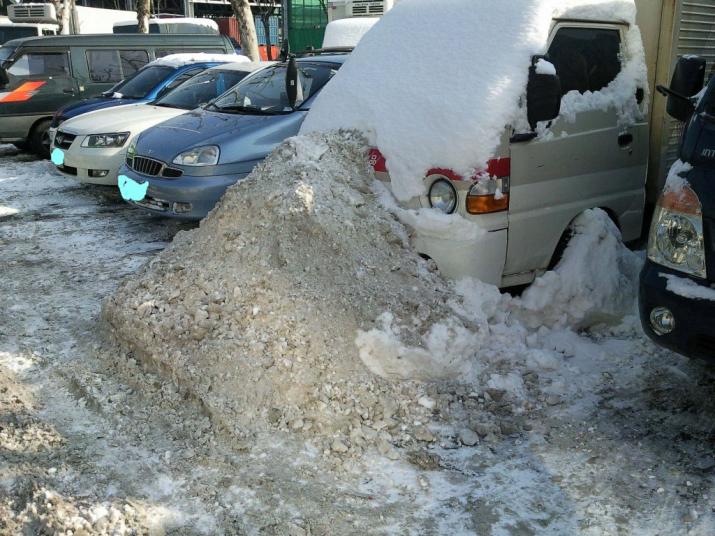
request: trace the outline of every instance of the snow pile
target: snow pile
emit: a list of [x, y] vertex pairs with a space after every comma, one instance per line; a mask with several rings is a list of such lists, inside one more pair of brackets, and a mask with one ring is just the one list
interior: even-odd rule
[[515, 314], [527, 326], [537, 329], [541, 326], [583, 328], [602, 322], [616, 323], [632, 311], [637, 290], [637, 278], [642, 265], [640, 257], [623, 246], [620, 232], [606, 213], [598, 209], [585, 211], [572, 224], [572, 237], [557, 268], [540, 277], [523, 293], [522, 297], [514, 300]]
[[173, 243], [132, 280], [125, 282], [103, 308], [103, 315], [118, 336], [143, 360], [166, 374], [189, 396], [199, 400], [217, 425], [240, 438], [279, 428], [314, 437], [325, 447], [341, 453], [373, 443], [389, 453], [391, 444], [435, 439], [422, 425], [431, 420], [432, 409], [416, 402], [425, 396], [426, 387], [413, 381], [389, 382], [384, 377], [440, 381], [469, 376], [475, 353], [487, 335], [487, 325], [456, 313], [451, 302], [460, 302], [446, 281], [428, 270], [426, 262], [410, 249], [404, 228], [376, 202], [371, 187], [373, 179], [366, 163], [367, 145], [362, 137], [298, 137], [285, 142], [245, 180], [232, 188], [197, 230], [178, 234]]
[[679, 159], [674, 162], [669, 171], [666, 180], [664, 188], [664, 192], [680, 192], [685, 187], [689, 185], [688, 180], [682, 176], [693, 169], [691, 164], [682, 161]]
[[176, 68], [196, 63], [204, 62], [227, 63], [231, 63], [250, 62], [249, 58], [243, 55], [233, 54], [192, 53], [179, 53], [165, 56], [154, 61], [149, 65], [158, 66], [166, 66]]
[[[413, 0], [395, 5], [362, 39], [354, 52], [332, 81], [321, 93], [302, 127], [302, 132], [327, 131], [343, 128], [358, 129], [366, 134], [371, 145], [379, 148], [388, 162], [393, 190], [398, 200], [403, 201], [424, 193], [422, 178], [433, 167], [446, 167], [467, 176], [484, 167], [500, 144], [506, 125], [520, 121], [525, 113], [518, 107], [525, 90], [531, 57], [545, 52], [550, 27], [554, 16], [615, 20], [634, 22], [635, 8], [632, 0], [511, 0], [505, 3], [486, 0], [453, 0], [448, 3], [429, 0]], [[639, 60], [628, 66], [613, 90], [609, 103], [631, 87], [644, 71]], [[591, 100], [587, 98], [565, 105], [565, 113], [574, 112]], [[629, 34], [628, 46], [636, 47], [637, 28], [633, 26]], [[469, 54], [449, 54], [455, 42]], [[625, 104], [619, 109], [631, 111]]]
[[356, 17], [352, 18], [342, 19], [330, 22], [326, 27], [322, 48], [355, 47], [361, 39], [372, 27], [379, 19], [372, 17]]

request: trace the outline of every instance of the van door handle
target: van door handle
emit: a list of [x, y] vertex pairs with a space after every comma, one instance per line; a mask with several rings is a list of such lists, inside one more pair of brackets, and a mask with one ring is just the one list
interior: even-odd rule
[[62, 89], [63, 93], [67, 94], [71, 94], [74, 95], [75, 93], [74, 89]]
[[631, 147], [633, 143], [633, 135], [629, 133], [623, 133], [625, 134], [620, 134], [618, 137], [618, 145], [623, 149], [627, 149]]

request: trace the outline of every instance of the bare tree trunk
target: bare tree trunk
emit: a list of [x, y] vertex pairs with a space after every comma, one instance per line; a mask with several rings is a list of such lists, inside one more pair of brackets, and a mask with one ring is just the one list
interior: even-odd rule
[[57, 0], [53, 1], [56, 11], [56, 15], [59, 27], [59, 33], [63, 35], [70, 34], [71, 27], [70, 26], [70, 17], [75, 4], [74, 0]]
[[150, 0], [137, 0], [137, 13], [138, 29], [138, 33], [149, 33]]
[[251, 61], [260, 61], [260, 57], [258, 48], [256, 32], [254, 20], [248, 0], [231, 0], [232, 7], [239, 24], [241, 47], [244, 55], [248, 56]]

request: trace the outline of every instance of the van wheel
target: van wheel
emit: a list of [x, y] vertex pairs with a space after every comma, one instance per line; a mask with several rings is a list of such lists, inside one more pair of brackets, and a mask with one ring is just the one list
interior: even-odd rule
[[548, 266], [548, 270], [551, 271], [559, 264], [563, 257], [565, 251], [574, 233], [573, 230], [573, 224], [569, 224], [568, 228], [564, 231], [557, 244], [551, 260]]
[[29, 142], [32, 152], [43, 158], [49, 158], [50, 154], [50, 147], [49, 128], [51, 123], [51, 119], [45, 119], [40, 121], [35, 125], [29, 138]]

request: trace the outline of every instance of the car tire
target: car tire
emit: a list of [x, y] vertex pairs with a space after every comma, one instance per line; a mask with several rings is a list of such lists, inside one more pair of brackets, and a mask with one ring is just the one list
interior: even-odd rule
[[16, 142], [12, 144], [19, 150], [24, 152], [28, 151], [29, 147], [28, 142], [24, 141], [25, 142]]
[[49, 128], [51, 123], [51, 119], [45, 119], [38, 122], [33, 128], [29, 138], [29, 142], [30, 148], [34, 153], [43, 158], [49, 158], [50, 154], [50, 147]]
[[565, 251], [570, 241], [574, 234], [573, 229], [573, 224], [571, 223], [563, 233], [560, 238], [557, 244], [548, 267], [549, 271], [553, 270], [561, 261], [563, 257]]

